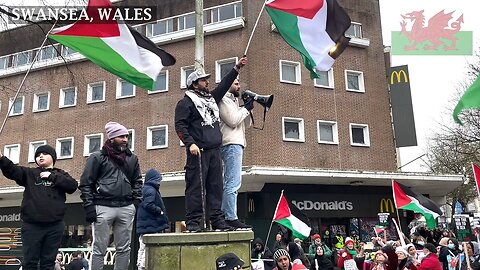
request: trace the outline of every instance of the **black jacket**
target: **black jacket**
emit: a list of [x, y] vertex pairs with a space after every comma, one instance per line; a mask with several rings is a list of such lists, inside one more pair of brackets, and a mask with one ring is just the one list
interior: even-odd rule
[[[68, 173], [58, 168], [46, 169], [40, 167], [32, 168], [15, 165], [6, 156], [0, 157], [0, 167], [4, 176], [15, 181], [19, 185], [25, 187], [23, 194], [21, 209], [21, 217], [23, 221], [30, 223], [53, 223], [63, 220], [66, 208], [66, 193], [71, 194], [76, 191], [78, 184], [76, 180], [71, 177]], [[39, 176], [42, 171], [47, 171], [51, 172], [50, 176], [45, 180]]]
[[[81, 192], [81, 198], [84, 202], [83, 206], [86, 207], [93, 205], [101, 205], [113, 207], [122, 207], [132, 204], [134, 200], [141, 200], [142, 185], [140, 168], [137, 156], [127, 149], [126, 152], [126, 162], [123, 171], [114, 163], [110, 161], [104, 149], [91, 154], [87, 160], [83, 173], [80, 179], [80, 184], [79, 188]], [[125, 171], [127, 175], [123, 172]]]
[[[267, 261], [264, 261], [265, 270], [269, 270], [273, 269], [274, 265], [273, 258], [273, 253], [267, 248], [269, 247], [265, 247], [263, 242], [260, 238], [256, 238], [253, 242], [253, 247], [251, 253], [251, 258], [254, 259], [267, 259]], [[255, 248], [256, 244], [260, 244], [262, 247], [262, 251], [257, 251]]]
[[[222, 135], [219, 124], [219, 119], [213, 123], [213, 127], [206, 125], [202, 125], [203, 119], [190, 98], [186, 95], [176, 104], [175, 115], [175, 129], [179, 137], [185, 145], [188, 150], [191, 144], [196, 144], [199, 148], [207, 150], [220, 147], [222, 143]], [[237, 78], [238, 72], [233, 68], [221, 81], [215, 89], [210, 92], [217, 104], [218, 104], [229, 89], [233, 82]]]

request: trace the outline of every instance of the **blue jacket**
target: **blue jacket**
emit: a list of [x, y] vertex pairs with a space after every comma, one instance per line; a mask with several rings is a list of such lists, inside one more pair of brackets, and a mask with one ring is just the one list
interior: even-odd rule
[[166, 229], [170, 228], [166, 210], [159, 190], [160, 182], [162, 178], [159, 172], [153, 169], [151, 169], [146, 173], [144, 186], [142, 190], [143, 200], [137, 211], [137, 234], [141, 235], [149, 233], [159, 233]]

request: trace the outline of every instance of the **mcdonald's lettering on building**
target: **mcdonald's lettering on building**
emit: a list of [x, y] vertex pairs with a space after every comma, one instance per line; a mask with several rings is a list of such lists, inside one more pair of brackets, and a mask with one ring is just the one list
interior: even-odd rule
[[390, 85], [392, 85], [396, 83], [408, 83], [409, 81], [408, 76], [406, 71], [402, 69], [398, 70], [392, 70], [390, 74]]
[[382, 213], [393, 213], [395, 212], [395, 208], [392, 199], [390, 199], [382, 198], [380, 201], [380, 206], [379, 212]]

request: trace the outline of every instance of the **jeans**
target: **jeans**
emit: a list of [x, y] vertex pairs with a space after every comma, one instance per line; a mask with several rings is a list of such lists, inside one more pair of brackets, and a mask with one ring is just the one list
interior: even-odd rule
[[49, 225], [44, 224], [40, 225], [31, 223], [23, 222], [21, 228], [22, 249], [24, 254], [23, 269], [26, 270], [37, 270], [38, 263], [40, 262], [40, 270], [50, 270], [54, 268], [56, 255], [59, 247], [60, 247], [62, 237], [65, 226], [63, 220]]
[[92, 224], [92, 228], [93, 240], [92, 244], [93, 248], [91, 266], [91, 270], [99, 270], [103, 269], [105, 256], [110, 238], [110, 226], [112, 228], [116, 250], [114, 270], [123, 270], [128, 269], [130, 254], [130, 247], [133, 222], [136, 210], [133, 204], [122, 207], [111, 207], [99, 205], [96, 205], [97, 221]]
[[243, 146], [236, 144], [231, 144], [222, 147], [221, 152], [223, 162], [224, 170], [224, 178], [223, 176], [224, 185], [222, 205], [221, 209], [225, 215], [225, 220], [234, 220], [238, 219], [237, 212], [237, 201], [238, 191], [241, 186], [241, 176], [243, 153]]

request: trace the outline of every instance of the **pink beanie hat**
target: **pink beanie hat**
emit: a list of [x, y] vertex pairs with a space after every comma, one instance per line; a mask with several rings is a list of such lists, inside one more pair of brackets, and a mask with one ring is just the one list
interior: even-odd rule
[[105, 126], [105, 128], [108, 140], [109, 139], [113, 139], [113, 138], [129, 134], [127, 129], [122, 125], [116, 122], [108, 122]]

